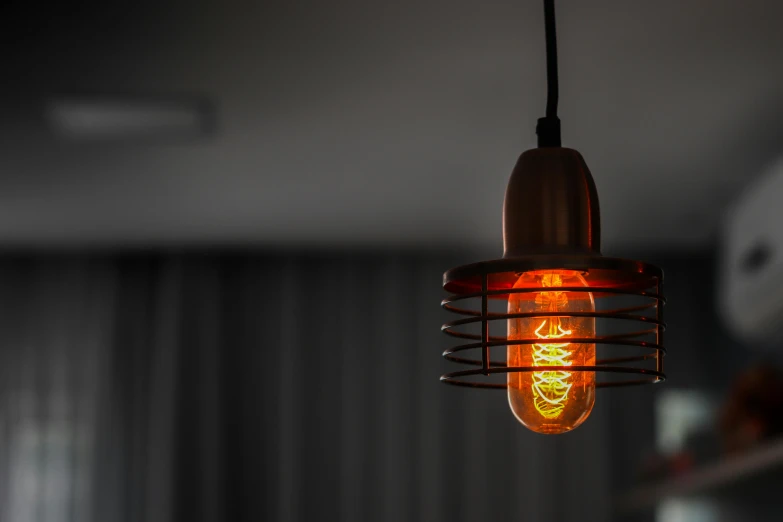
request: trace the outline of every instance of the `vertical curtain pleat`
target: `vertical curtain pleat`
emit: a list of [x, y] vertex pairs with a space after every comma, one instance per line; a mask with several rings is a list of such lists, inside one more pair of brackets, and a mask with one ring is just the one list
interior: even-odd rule
[[148, 328], [152, 333], [150, 344], [151, 353], [149, 403], [150, 409], [147, 435], [149, 443], [147, 454], [147, 472], [145, 476], [144, 497], [147, 501], [144, 519], [149, 522], [166, 522], [172, 519], [173, 477], [171, 471], [173, 463], [176, 403], [176, 393], [178, 389], [177, 368], [179, 361], [181, 324], [179, 319], [182, 305], [180, 297], [182, 293], [183, 283], [182, 263], [177, 259], [162, 263], [159, 273], [155, 275], [157, 290], [152, 300], [149, 313], [152, 323]]
[[277, 459], [279, 476], [278, 519], [282, 522], [295, 522], [301, 520], [301, 501], [298, 497], [301, 488], [299, 440], [300, 432], [297, 420], [306, 413], [300, 408], [300, 398], [305, 396], [299, 373], [299, 368], [304, 360], [303, 351], [298, 349], [307, 333], [300, 329], [302, 313], [305, 313], [305, 303], [301, 299], [303, 290], [308, 283], [301, 261], [297, 259], [288, 259], [282, 263], [278, 276], [282, 284], [280, 295], [276, 296], [280, 303], [281, 311], [279, 352], [280, 352], [279, 366], [280, 384], [276, 392], [279, 411], [279, 422], [278, 426], [279, 442]]
[[438, 350], [443, 348], [443, 335], [431, 324], [441, 325], [445, 320], [445, 316], [440, 309], [428, 306], [433, 298], [437, 301], [442, 296], [431, 277], [439, 277], [440, 268], [435, 260], [424, 260], [414, 266], [414, 292], [411, 307], [414, 315], [411, 319], [411, 334], [415, 340], [412, 344], [413, 350], [410, 356], [410, 369], [414, 378], [412, 384], [415, 407], [415, 424], [412, 434], [414, 445], [412, 453], [415, 464], [415, 490], [411, 498], [414, 515], [413, 520], [440, 522], [444, 520], [444, 500], [454, 492], [445, 472], [445, 463], [459, 459], [459, 455], [447, 455], [444, 450], [449, 439], [441, 421], [441, 414], [446, 404], [445, 387], [435, 379], [443, 371], [442, 360]]
[[360, 362], [368, 346], [362, 326], [361, 316], [367, 299], [362, 298], [369, 286], [364, 279], [360, 264], [349, 260], [340, 269], [337, 279], [340, 290], [347, 299], [344, 306], [339, 307], [337, 311], [339, 315], [336, 319], [340, 331], [335, 341], [346, 348], [336, 354], [340, 360], [339, 384], [340, 392], [339, 482], [340, 486], [339, 495], [340, 502], [339, 519], [344, 522], [359, 522], [363, 520], [362, 505], [364, 477], [362, 463], [363, 453], [366, 441], [362, 431], [366, 428], [360, 406], [362, 397], [367, 391], [362, 377], [364, 373], [372, 374], [372, 368], [362, 369]]
[[376, 341], [367, 343], [365, 349], [375, 353], [376, 364], [367, 369], [379, 386], [377, 407], [380, 432], [376, 456], [380, 473], [381, 502], [376, 506], [375, 520], [389, 522], [410, 519], [406, 486], [408, 481], [407, 466], [412, 460], [400, 456], [410, 454], [409, 433], [407, 429], [411, 420], [409, 416], [408, 400], [412, 375], [408, 371], [410, 355], [409, 323], [403, 328], [398, 324], [408, 318], [405, 308], [412, 306], [408, 272], [399, 259], [393, 258], [381, 265], [375, 287], [378, 306], [374, 308], [375, 315], [369, 318], [371, 324], [377, 324], [377, 330], [372, 337]]

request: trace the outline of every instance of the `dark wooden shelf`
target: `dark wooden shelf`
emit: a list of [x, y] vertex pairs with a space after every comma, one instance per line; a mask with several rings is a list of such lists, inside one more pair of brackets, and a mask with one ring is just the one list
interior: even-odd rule
[[743, 491], [752, 491], [756, 493], [768, 489], [773, 495], [776, 490], [779, 495], [781, 490], [777, 487], [772, 488], [759, 486], [771, 486], [771, 482], [779, 484], [779, 481], [770, 481], [770, 474], [776, 474], [783, 479], [783, 461], [783, 439], [777, 439], [742, 453], [702, 467], [687, 474], [662, 481], [641, 486], [619, 497], [614, 504], [617, 515], [626, 515], [653, 508], [664, 499], [695, 497], [715, 497], [727, 495], [741, 495]]

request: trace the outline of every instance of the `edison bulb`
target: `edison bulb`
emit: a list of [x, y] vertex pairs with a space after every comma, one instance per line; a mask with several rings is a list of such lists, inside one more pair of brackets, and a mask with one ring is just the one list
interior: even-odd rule
[[[593, 338], [595, 334], [595, 319], [591, 317], [570, 317], [549, 315], [536, 318], [513, 318], [508, 320], [508, 340], [534, 340], [532, 344], [508, 345], [507, 362], [509, 366], [541, 367], [537, 371], [508, 373], [508, 399], [512, 411], [521, 424], [538, 433], [557, 434], [570, 431], [582, 424], [593, 410], [595, 396], [595, 372], [584, 372], [561, 370], [547, 370], [547, 366], [593, 366], [595, 362], [595, 344], [571, 343], [570, 338]], [[545, 270], [522, 273], [513, 288], [541, 288], [535, 292], [510, 294], [508, 308], [509, 314], [524, 313], [591, 312], [595, 310], [593, 296], [588, 292], [570, 292], [557, 289], [589, 286], [580, 272], [565, 270]]]

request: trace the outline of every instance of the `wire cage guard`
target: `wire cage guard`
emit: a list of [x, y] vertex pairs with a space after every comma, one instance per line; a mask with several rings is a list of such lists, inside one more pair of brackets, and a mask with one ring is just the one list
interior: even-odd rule
[[[662, 293], [663, 273], [659, 268], [642, 262], [591, 255], [577, 256], [553, 256], [549, 255], [506, 259], [477, 263], [452, 269], [444, 273], [443, 286], [451, 295], [442, 301], [442, 308], [465, 317], [444, 323], [442, 329], [447, 335], [469, 342], [446, 349], [442, 357], [452, 362], [473, 367], [471, 369], [449, 372], [440, 377], [441, 381], [454, 385], [482, 388], [506, 389], [506, 382], [488, 382], [491, 375], [542, 371], [542, 366], [508, 366], [506, 362], [491, 359], [491, 349], [495, 347], [522, 346], [540, 343], [540, 339], [510, 339], [490, 334], [491, 325], [514, 319], [528, 319], [554, 317], [567, 318], [594, 318], [597, 322], [623, 323], [623, 331], [618, 333], [569, 338], [568, 342], [593, 344], [604, 351], [608, 348], [624, 352], [621, 357], [597, 358], [594, 366], [546, 366], [546, 371], [597, 372], [604, 375], [596, 384], [599, 388], [663, 382], [665, 378], [663, 363], [665, 352], [663, 337], [665, 326], [663, 319], [664, 298]], [[490, 300], [508, 300], [509, 296], [520, 293], [519, 299], [531, 298], [543, 291], [542, 287], [511, 288], [522, 273], [543, 270], [579, 271], [588, 285], [577, 287], [558, 287], [556, 291], [592, 294], [597, 311], [583, 312], [558, 311], [552, 312], [499, 313], [489, 311]], [[599, 310], [598, 304], [620, 299], [627, 303]], [[471, 307], [467, 305], [471, 300], [481, 304]], [[470, 357], [468, 352], [481, 352]], [[472, 326], [476, 332], [465, 331]], [[620, 376], [623, 380], [608, 380]]]

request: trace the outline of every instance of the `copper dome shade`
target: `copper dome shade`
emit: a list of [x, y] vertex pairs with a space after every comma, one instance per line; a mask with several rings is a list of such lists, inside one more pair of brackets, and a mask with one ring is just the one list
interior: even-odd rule
[[504, 259], [539, 254], [591, 254], [600, 255], [600, 215], [597, 191], [591, 174], [581, 154], [573, 149], [558, 147], [544, 147], [526, 151], [520, 156], [512, 173], [506, 190], [503, 211]]

